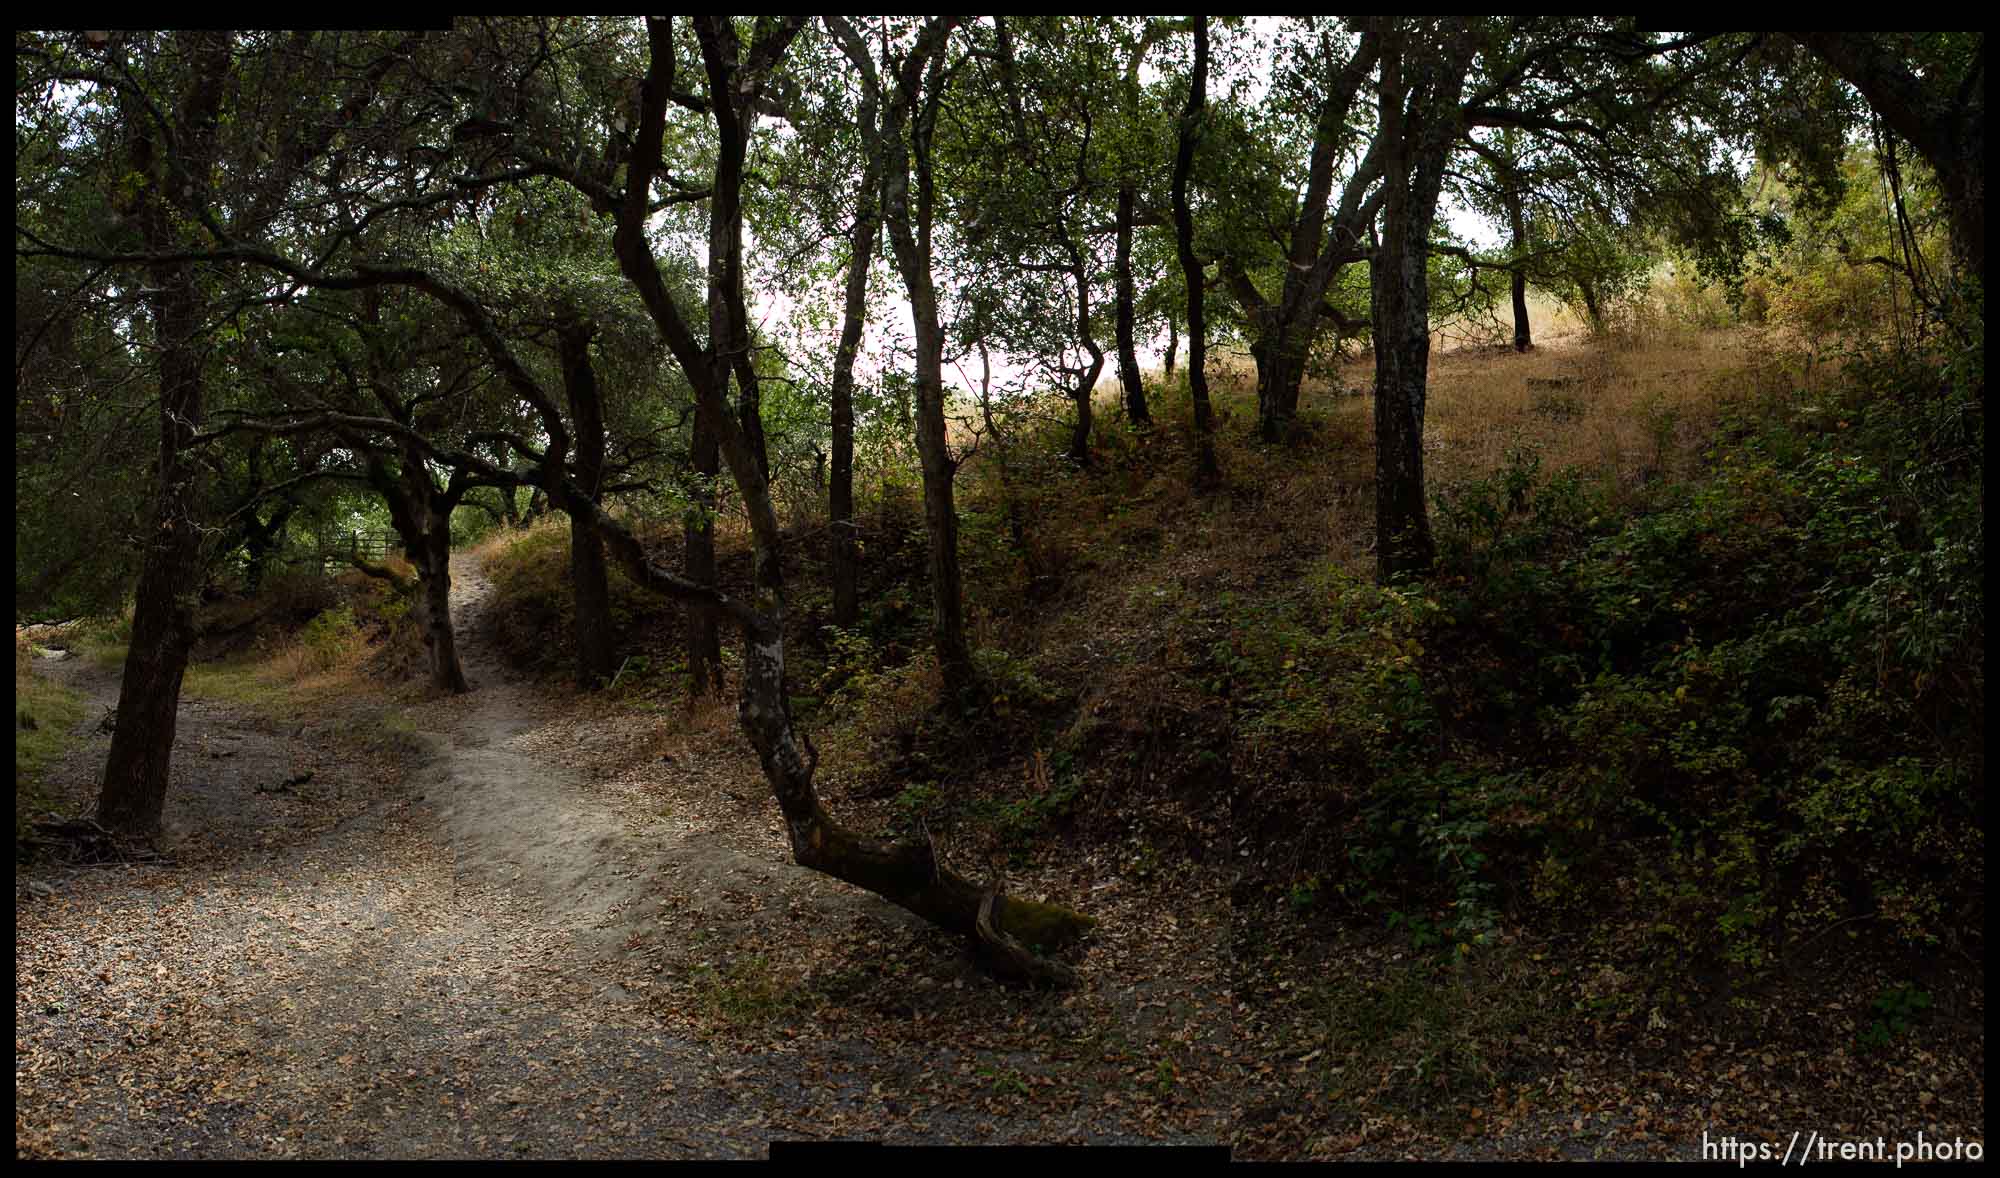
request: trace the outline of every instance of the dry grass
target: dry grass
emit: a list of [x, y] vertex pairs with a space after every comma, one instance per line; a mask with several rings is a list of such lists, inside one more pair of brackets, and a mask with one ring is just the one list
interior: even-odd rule
[[1500, 467], [1508, 451], [1525, 446], [1540, 452], [1547, 467], [1590, 466], [1620, 479], [1668, 473], [1683, 450], [1693, 424], [1711, 414], [1731, 375], [1744, 365], [1744, 340], [1741, 336], [1714, 334], [1654, 342], [1555, 343], [1528, 353], [1442, 354], [1434, 363], [1426, 416], [1426, 449], [1433, 478], [1477, 477]]
[[538, 519], [526, 529], [504, 527], [496, 528], [466, 550], [482, 569], [489, 568], [508, 551], [532, 535], [552, 529], [560, 529], [566, 533], [569, 526], [566, 518], [551, 513]]
[[[190, 662], [185, 681], [189, 693], [250, 705], [267, 712], [291, 714], [323, 702], [380, 690], [379, 667], [374, 664], [381, 647], [370, 642], [366, 628], [382, 626], [383, 617], [373, 612], [391, 601], [378, 582], [357, 571], [347, 571], [328, 582], [284, 586], [248, 602], [265, 620], [256, 627], [254, 643], [214, 658]], [[391, 647], [398, 650], [410, 643], [404, 621], [389, 628]], [[414, 569], [400, 557], [391, 557], [386, 564], [405, 577], [414, 577]], [[287, 604], [292, 598], [326, 602], [319, 610]], [[301, 626], [295, 620], [306, 613], [312, 616]]]
[[362, 668], [368, 648], [358, 632], [350, 637], [315, 645], [294, 636], [264, 651], [217, 663], [191, 663], [186, 672], [185, 689], [193, 695], [252, 705], [275, 714], [294, 714], [314, 703], [377, 689]]
[[[1056, 466], [1030, 486], [1014, 480], [1038, 562], [1071, 570], [1059, 599], [1082, 607], [1017, 609], [1025, 583], [968, 585], [972, 599], [991, 603], [997, 622], [973, 615], [988, 637], [1013, 651], [1076, 651], [1120, 633], [1136, 643], [1171, 642], [1186, 611], [1228, 589], [1262, 594], [1273, 572], [1285, 583], [1314, 564], [1331, 564], [1357, 576], [1373, 576], [1374, 482], [1373, 369], [1363, 356], [1307, 382], [1300, 405], [1304, 436], [1298, 445], [1273, 448], [1254, 441], [1255, 375], [1247, 355], [1213, 356], [1211, 387], [1218, 418], [1216, 444], [1226, 486], [1213, 496], [1193, 493], [1186, 381], [1148, 377], [1156, 415], [1168, 426], [1140, 439], [1126, 430], [1114, 396], [1104, 397], [1098, 469], [1086, 474]], [[1724, 397], [1761, 383], [1759, 339], [1746, 331], [1702, 332], [1671, 328], [1593, 338], [1553, 308], [1542, 306], [1535, 326], [1539, 345], [1526, 355], [1488, 346], [1439, 349], [1433, 356], [1425, 429], [1427, 483], [1435, 493], [1500, 470], [1513, 450], [1533, 449], [1548, 472], [1576, 466], [1624, 489], [1684, 472]], [[991, 505], [1000, 491], [984, 452], [961, 473], [961, 507]], [[1114, 677], [1143, 665], [1105, 659], [1091, 673]], [[1030, 444], [1060, 445], [1051, 433]]]

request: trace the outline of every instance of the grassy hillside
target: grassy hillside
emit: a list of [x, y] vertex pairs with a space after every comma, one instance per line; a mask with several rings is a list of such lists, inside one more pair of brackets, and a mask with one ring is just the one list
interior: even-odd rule
[[[1460, 349], [1437, 357], [1427, 433], [1442, 565], [1432, 580], [1385, 588], [1371, 583], [1371, 409], [1366, 364], [1346, 365], [1306, 396], [1306, 440], [1280, 451], [1247, 444], [1248, 374], [1225, 366], [1220, 390], [1223, 489], [1205, 497], [1190, 491], [1184, 394], [1155, 379], [1170, 425], [1138, 435], [1107, 405], [1094, 467], [1073, 470], [1049, 427], [1025, 423], [960, 474], [969, 603], [992, 703], [970, 715], [940, 711], [927, 652], [920, 523], [912, 490], [890, 483], [864, 511], [868, 615], [855, 633], [829, 629], [812, 530], [793, 545], [795, 705], [810, 719], [826, 786], [885, 825], [950, 830], [986, 853], [1032, 859], [1121, 833], [1146, 844], [1162, 866], [1248, 842], [1245, 887], [1301, 929], [1360, 923], [1394, 929], [1416, 947], [1468, 954], [1519, 927], [1580, 940], [1647, 979], [1633, 1009], [1718, 1008], [1745, 983], [1862, 934], [1883, 951], [1976, 945], [1982, 852], [1977, 479], [1964, 468], [1978, 441], [1930, 428], [1954, 420], [1925, 370], [1856, 362], [1841, 392], [1802, 400], [1749, 334], [1656, 329], [1606, 340], [1560, 339], [1522, 356], [1503, 349]], [[527, 666], [564, 668], [566, 533], [553, 527], [494, 544], [506, 643]], [[629, 657], [617, 691], [661, 709], [678, 691], [679, 615], [621, 585], [615, 595]], [[724, 579], [748, 580], [741, 551]]]
[[[1366, 362], [1343, 364], [1308, 387], [1301, 440], [1278, 450], [1249, 442], [1250, 373], [1225, 361], [1218, 376], [1223, 487], [1195, 495], [1183, 388], [1154, 377], [1159, 428], [1134, 433], [1107, 396], [1091, 467], [1062, 460], [1063, 423], [1018, 419], [960, 471], [968, 604], [985, 689], [979, 706], [945, 707], [929, 650], [923, 531], [915, 483], [892, 469], [863, 484], [864, 618], [851, 632], [830, 627], [821, 526], [805, 517], [788, 551], [792, 704], [819, 750], [819, 787], [844, 819], [871, 830], [923, 831], [964, 862], [1054, 895], [1079, 878], [1119, 883], [1090, 906], [1132, 936], [1191, 888], [1223, 881], [1239, 1028], [1263, 1053], [1300, 1059], [1298, 1099], [1432, 1118], [1474, 1095], [1509, 1100], [1526, 1079], [1667, 1058], [1682, 1083], [1717, 1037], [1806, 1051], [1836, 1040], [1851, 1061], [1974, 1025], [1983, 995], [1983, 441], [1966, 374], [1860, 354], [1809, 393], [1757, 333], [1679, 329], [1657, 321], [1607, 338], [1544, 337], [1535, 352], [1463, 347], [1435, 357], [1426, 455], [1441, 562], [1430, 578], [1382, 587], [1372, 581], [1372, 435]], [[658, 731], [676, 765], [744, 763], [729, 706], [685, 710], [680, 608], [641, 593], [612, 573], [621, 671], [588, 706], [594, 721]], [[483, 541], [495, 646], [555, 695], [571, 695], [567, 531], [560, 520]], [[726, 512], [720, 528], [724, 584], [748, 586], [748, 544]], [[660, 559], [677, 560], [678, 521], [634, 520]]]

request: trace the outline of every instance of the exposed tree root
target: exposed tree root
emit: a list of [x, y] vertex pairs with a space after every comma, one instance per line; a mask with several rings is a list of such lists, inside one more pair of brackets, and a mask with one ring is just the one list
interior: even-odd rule
[[1068, 988], [1078, 981], [1076, 972], [1061, 963], [1035, 955], [1015, 937], [1000, 927], [999, 920], [1007, 902], [996, 881], [986, 892], [980, 904], [975, 922], [975, 928], [986, 964], [996, 973], [1028, 982], [1044, 984], [1056, 988]]

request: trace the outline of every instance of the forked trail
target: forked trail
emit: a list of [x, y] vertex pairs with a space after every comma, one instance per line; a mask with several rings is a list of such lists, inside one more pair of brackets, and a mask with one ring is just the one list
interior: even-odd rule
[[[738, 764], [654, 763], [639, 778], [586, 778], [554, 754], [631, 735], [589, 727], [570, 704], [508, 677], [478, 634], [486, 581], [463, 556], [454, 561], [454, 605], [473, 693], [411, 707], [381, 757], [358, 751], [351, 730], [381, 717], [302, 716], [281, 724], [214, 701], [184, 700], [164, 865], [26, 868], [17, 884], [17, 1138], [24, 1154], [114, 1157], [762, 1156], [771, 1139], [874, 1135], [894, 1140], [1137, 1141], [1186, 1136], [1075, 1100], [1015, 1101], [1017, 1116], [982, 1106], [998, 1065], [1024, 1093], [1075, 1067], [1072, 1045], [985, 1044], [973, 1033], [875, 1035], [864, 1016], [842, 1022], [819, 986], [816, 1011], [762, 975], [764, 938], [807, 952], [849, 985], [848, 1000], [917, 1023], [1013, 1026], [1039, 1043], [1082, 1024], [1051, 995], [995, 994], [935, 935], [887, 904], [786, 863], [773, 812]], [[899, 948], [914, 962], [902, 996], [858, 968]], [[67, 676], [94, 698], [90, 724], [116, 696], [115, 676], [75, 665]], [[102, 760], [102, 738], [89, 739], [58, 772], [77, 794]], [[305, 765], [313, 776], [297, 788], [273, 789]]]

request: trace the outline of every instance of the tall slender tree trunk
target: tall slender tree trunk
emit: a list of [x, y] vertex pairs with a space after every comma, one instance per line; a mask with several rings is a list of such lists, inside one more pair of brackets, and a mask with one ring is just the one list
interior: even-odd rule
[[1168, 344], [1164, 356], [1164, 374], [1170, 382], [1175, 374], [1179, 341], [1178, 320], [1170, 314], [1167, 319], [1168, 335]]
[[[594, 512], [569, 503], [565, 508], [571, 523], [571, 570], [574, 638], [576, 646], [575, 682], [581, 690], [593, 690], [606, 684], [615, 672], [615, 654], [606, 563]], [[565, 323], [559, 335], [566, 391], [574, 427], [572, 464], [576, 482], [594, 504], [601, 495], [605, 449], [605, 433], [600, 392], [588, 351], [591, 329], [581, 322]]]
[[1528, 305], [1526, 275], [1517, 268], [1510, 274], [1513, 316], [1515, 323], [1513, 345], [1517, 352], [1524, 353], [1533, 349], [1532, 332]]
[[1151, 420], [1136, 353], [1135, 331], [1136, 327], [1135, 294], [1131, 258], [1136, 198], [1135, 187], [1129, 183], [1120, 187], [1118, 198], [1116, 260], [1116, 329], [1119, 372], [1127, 416], [1133, 425], [1151, 425]]
[[947, 695], [962, 696], [974, 686], [975, 678], [964, 617], [953, 482], [957, 466], [948, 449], [942, 359], [945, 340], [939, 317], [934, 281], [931, 230], [935, 196], [932, 174], [931, 144], [939, 98], [946, 83], [945, 42], [956, 17], [930, 19], [919, 37], [918, 46], [899, 63], [882, 127], [870, 137], [883, 158], [883, 216], [911, 307], [914, 341], [915, 432], [923, 485], [933, 609], [933, 644]]
[[1094, 419], [1094, 391], [1104, 365], [1104, 353], [1092, 333], [1089, 278], [1083, 250], [1064, 228], [1065, 239], [1071, 258], [1071, 279], [1077, 284], [1078, 300], [1077, 336], [1091, 359], [1078, 377], [1072, 395], [1077, 411], [1069, 452], [1070, 458], [1081, 466], [1090, 466], [1090, 440]]
[[1197, 450], [1194, 484], [1200, 490], [1219, 484], [1220, 472], [1213, 444], [1214, 423], [1206, 377], [1205, 284], [1204, 268], [1194, 249], [1194, 224], [1187, 192], [1204, 111], [1209, 53], [1207, 16], [1194, 16], [1194, 58], [1188, 99], [1181, 117], [1171, 187], [1177, 250], [1186, 288], [1189, 351], [1188, 368]]
[[831, 551], [833, 624], [844, 629], [855, 627], [859, 619], [858, 590], [860, 559], [854, 501], [854, 429], [852, 351], [844, 341], [842, 346], [849, 356], [844, 374], [837, 364], [833, 388], [832, 423], [832, 457], [828, 493]]
[[[696, 413], [691, 448], [691, 459], [695, 488], [691, 507], [685, 521], [683, 576], [696, 585], [714, 586], [717, 569], [714, 544], [713, 521], [716, 507], [715, 480], [721, 468], [717, 437]], [[724, 686], [718, 621], [713, 610], [690, 604], [687, 625], [687, 658], [692, 696], [719, 695]]]
[[[832, 536], [831, 569], [834, 625], [847, 629], [859, 621], [858, 582], [860, 568], [857, 529], [854, 514], [854, 365], [865, 328], [867, 281], [881, 224], [880, 193], [882, 160], [878, 152], [866, 151], [854, 220], [849, 233], [849, 259], [844, 296], [842, 328], [834, 365], [831, 392], [832, 459], [829, 492], [829, 513]], [[878, 100], [871, 88], [864, 91], [857, 117], [870, 127], [876, 123]]]
[[[953, 493], [956, 465], [947, 444], [941, 357], [944, 336], [936, 321], [934, 304], [927, 299], [917, 316], [916, 347], [917, 446], [922, 477], [925, 518], [929, 538], [928, 561], [933, 611], [933, 644], [947, 692], [957, 696], [972, 687], [974, 676], [963, 611], [963, 592], [958, 550], [958, 526]], [[922, 286], [929, 286], [927, 273]]]
[[[159, 357], [160, 452], [154, 520], [135, 595], [132, 637], [122, 673], [117, 718], [98, 799], [98, 819], [105, 827], [131, 837], [150, 837], [158, 831], [170, 778], [179, 697], [194, 634], [191, 601], [200, 575], [199, 468], [185, 453], [205, 416], [204, 362], [196, 271], [189, 262], [159, 262], [147, 267], [155, 343]], [[147, 181], [130, 199], [148, 248], [157, 254], [171, 253], [178, 243], [165, 193], [183, 189], [167, 182], [174, 174], [205, 175], [215, 155], [215, 132], [230, 64], [230, 38], [225, 33], [182, 34], [182, 42], [194, 52], [188, 90], [175, 113], [179, 127], [172, 136], [134, 103], [120, 103], [129, 138], [131, 170]], [[164, 158], [165, 150], [185, 153], [178, 159]]]
[[1524, 261], [1528, 246], [1524, 212], [1518, 192], [1509, 189], [1507, 196], [1514, 267], [1510, 272], [1512, 306], [1515, 325], [1513, 346], [1517, 352], [1525, 353], [1533, 348], [1532, 334], [1527, 299], [1527, 284]]

